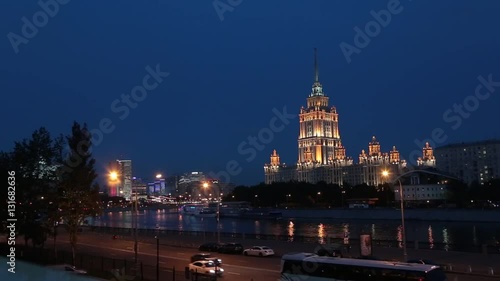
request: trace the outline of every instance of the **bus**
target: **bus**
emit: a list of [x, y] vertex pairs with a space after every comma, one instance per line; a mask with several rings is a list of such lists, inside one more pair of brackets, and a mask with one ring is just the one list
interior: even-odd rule
[[447, 281], [447, 278], [443, 270], [439, 266], [423, 264], [416, 264], [386, 261], [362, 259], [342, 258], [320, 256], [310, 253], [295, 253], [283, 255], [281, 261], [281, 281], [330, 281], [334, 280], [339, 281], [435, 281]]

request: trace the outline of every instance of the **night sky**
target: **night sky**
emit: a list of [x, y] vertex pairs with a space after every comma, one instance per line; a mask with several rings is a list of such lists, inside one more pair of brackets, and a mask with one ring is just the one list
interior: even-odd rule
[[[226, 171], [229, 160], [237, 161], [239, 169], [229, 180], [238, 184], [256, 184], [264, 180], [263, 167], [273, 149], [277, 149], [284, 163], [294, 163], [297, 159], [298, 118], [292, 119], [251, 157], [248, 144], [244, 144], [245, 153], [238, 153], [238, 146], [269, 126], [275, 110], [296, 114], [305, 103], [314, 79], [313, 49], [318, 48], [319, 77], [331, 104], [338, 108], [342, 142], [356, 162], [361, 149], [366, 149], [372, 135], [376, 135], [386, 152], [395, 144], [407, 160], [414, 149], [421, 152], [422, 140], [432, 138], [434, 129], [434, 144], [499, 138], [500, 84], [482, 88], [474, 98], [480, 75], [486, 80], [500, 81], [500, 1], [466, 1], [416, 1], [402, 0], [398, 6], [394, 1], [242, 0], [225, 0], [215, 1], [220, 10], [231, 7], [219, 16], [212, 0], [206, 1], [129, 0], [125, 1], [64, 1], [45, 23], [40, 5], [35, 1], [1, 1], [0, 82], [3, 109], [0, 114], [0, 150], [11, 150], [15, 141], [30, 137], [35, 129], [44, 126], [53, 134], [69, 134], [73, 121], [86, 122], [91, 129], [99, 130], [101, 120], [112, 123], [113, 131], [104, 133], [93, 149], [98, 172], [105, 172], [108, 162], [120, 158], [133, 160], [134, 175], [151, 179], [158, 171], [166, 175], [192, 171]], [[134, 87], [143, 86], [143, 78], [158, 67], [162, 75], [147, 81], [149, 90], [145, 96]], [[371, 23], [375, 19], [372, 12], [392, 10], [390, 21], [382, 15], [383, 26]], [[142, 99], [134, 103], [135, 108], [120, 100], [122, 95], [130, 95], [133, 90]], [[39, 31], [22, 30], [24, 16], [31, 24], [36, 13]], [[356, 27], [363, 31], [368, 23], [372, 37], [355, 41]], [[454, 105], [467, 102], [462, 116], [454, 112]], [[354, 52], [346, 58], [340, 44]]]

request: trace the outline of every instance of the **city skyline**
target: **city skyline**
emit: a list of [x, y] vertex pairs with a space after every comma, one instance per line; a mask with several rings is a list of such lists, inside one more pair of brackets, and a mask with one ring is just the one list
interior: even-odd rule
[[[189, 6], [185, 3], [124, 3], [118, 12], [113, 4], [101, 3], [99, 11], [92, 10], [90, 5], [74, 2], [61, 6], [59, 12], [25, 44], [19, 44], [17, 54], [7, 36], [0, 45], [4, 59], [1, 67], [4, 98], [8, 107], [2, 112], [0, 150], [7, 151], [13, 147], [13, 142], [28, 138], [35, 129], [44, 126], [53, 134], [68, 134], [73, 121], [86, 122], [98, 141], [93, 149], [101, 182], [107, 170], [107, 164], [115, 159], [131, 159], [134, 163], [134, 176], [149, 178], [160, 172], [167, 176], [192, 171], [221, 172], [234, 171], [229, 181], [250, 186], [264, 181], [262, 167], [274, 150], [278, 150], [282, 162], [295, 164], [297, 160], [298, 115], [314, 79], [312, 49], [317, 48], [321, 84], [340, 115], [339, 125], [346, 155], [355, 158], [375, 134], [383, 152], [396, 146], [403, 159], [411, 160], [414, 150], [420, 155], [427, 140], [435, 148], [445, 144], [500, 138], [500, 129], [490, 125], [499, 104], [500, 59], [496, 52], [500, 46], [497, 29], [500, 4], [491, 2], [476, 3], [465, 19], [460, 16], [461, 10], [471, 8], [468, 2], [439, 2], [432, 5], [402, 1], [398, 9], [389, 10], [386, 2], [357, 4], [321, 1], [291, 4], [284, 9], [276, 4], [246, 1], [221, 18], [211, 3]], [[6, 22], [0, 29], [5, 33], [22, 34], [23, 17], [30, 19], [39, 8], [36, 3], [4, 4], [10, 8], [3, 9]], [[283, 122], [282, 130], [274, 132], [271, 141], [250, 150], [249, 138], [256, 137], [284, 112], [295, 115]], [[390, 19], [379, 24], [380, 30], [360, 47], [356, 40], [371, 22], [379, 22], [376, 15], [388, 15], [380, 11], [390, 11]], [[133, 103], [122, 99], [122, 94], [131, 94], [139, 85], [148, 91]], [[346, 57], [346, 48], [354, 47], [360, 50]], [[127, 21], [134, 10], [138, 21]]]

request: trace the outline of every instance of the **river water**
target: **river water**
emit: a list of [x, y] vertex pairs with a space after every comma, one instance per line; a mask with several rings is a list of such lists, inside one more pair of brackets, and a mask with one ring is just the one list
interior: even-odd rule
[[[372, 220], [319, 219], [265, 220], [261, 220], [226, 218], [220, 218], [220, 232], [279, 235], [317, 237], [319, 241], [331, 237], [342, 238], [347, 232], [350, 238], [355, 238], [362, 234], [371, 234], [373, 240], [401, 241], [402, 234], [400, 221], [388, 220]], [[458, 245], [469, 245], [496, 244], [500, 239], [500, 223], [449, 222], [427, 221], [405, 221], [407, 241], [418, 241], [429, 244], [431, 248], [433, 244]], [[138, 228], [148, 228], [153, 229], [157, 228], [171, 230], [217, 232], [217, 218], [203, 218], [173, 213], [163, 210], [144, 210], [139, 212]], [[90, 220], [89, 223], [98, 226], [133, 228], [133, 217], [131, 211], [120, 211], [118, 212], [106, 212], [99, 218]]]

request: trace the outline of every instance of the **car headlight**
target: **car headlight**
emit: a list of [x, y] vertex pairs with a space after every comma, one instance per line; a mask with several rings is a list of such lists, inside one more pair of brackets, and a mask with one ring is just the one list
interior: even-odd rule
[[224, 272], [224, 269], [223, 268], [219, 268], [220, 273], [221, 272]]
[[215, 273], [215, 270], [211, 270], [208, 272], [212, 273]]

